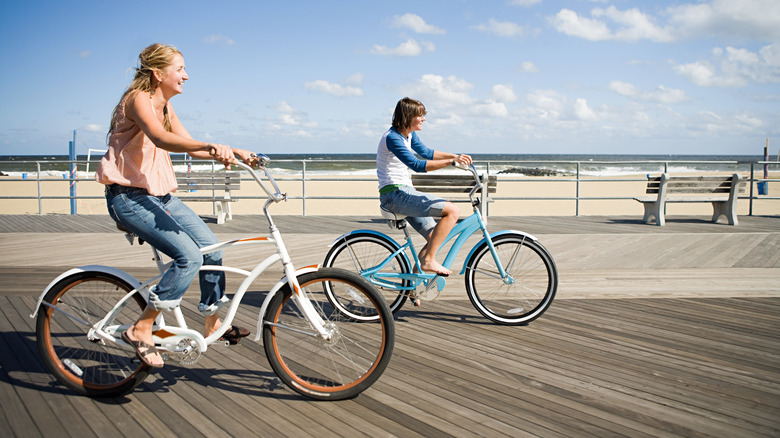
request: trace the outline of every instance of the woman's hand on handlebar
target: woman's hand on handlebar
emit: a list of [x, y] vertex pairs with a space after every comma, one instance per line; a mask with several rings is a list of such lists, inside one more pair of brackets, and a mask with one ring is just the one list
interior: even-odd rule
[[237, 161], [232, 150], [229, 145], [213, 144], [209, 144], [209, 154], [217, 161], [225, 165], [228, 170], [230, 165]]
[[225, 145], [211, 144], [209, 153], [215, 160], [220, 162], [225, 165], [226, 169], [230, 170], [230, 165], [238, 163], [239, 159], [246, 164], [253, 168], [258, 166], [260, 159], [256, 154], [246, 150], [237, 148], [231, 148]]
[[234, 148], [233, 152], [240, 160], [251, 167], [256, 168], [259, 163], [259, 157], [255, 153], [242, 149]]

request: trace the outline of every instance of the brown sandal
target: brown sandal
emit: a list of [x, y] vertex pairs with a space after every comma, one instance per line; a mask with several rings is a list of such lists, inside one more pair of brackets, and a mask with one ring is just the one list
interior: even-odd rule
[[[142, 341], [134, 340], [130, 339], [126, 331], [121, 334], [122, 340], [129, 344], [135, 351], [136, 355], [141, 362], [150, 367], [157, 368], [161, 368], [165, 365], [156, 365], [149, 362], [146, 357], [150, 354], [158, 353], [158, 351], [154, 345], [150, 345]], [[146, 348], [142, 353], [140, 350], [140, 348]]]
[[237, 345], [240, 339], [249, 335], [250, 331], [244, 328], [238, 326], [232, 325], [230, 329], [225, 332], [220, 339], [222, 341], [228, 341], [232, 345]]

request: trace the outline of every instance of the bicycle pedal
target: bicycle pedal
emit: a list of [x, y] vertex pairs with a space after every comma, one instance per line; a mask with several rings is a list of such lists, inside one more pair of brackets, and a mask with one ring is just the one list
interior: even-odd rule
[[427, 293], [429, 291], [436, 285], [438, 280], [440, 277], [438, 274], [429, 280], [423, 293]]

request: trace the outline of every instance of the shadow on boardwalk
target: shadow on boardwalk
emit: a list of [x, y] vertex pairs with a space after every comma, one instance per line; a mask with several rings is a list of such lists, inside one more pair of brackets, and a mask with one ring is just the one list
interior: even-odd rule
[[[397, 318], [397, 342], [392, 362], [380, 380], [356, 399], [338, 402], [311, 402], [286, 389], [270, 370], [260, 344], [246, 340], [237, 346], [210, 349], [191, 369], [169, 364], [125, 397], [97, 400], [74, 395], [53, 381], [39, 360], [30, 312], [34, 297], [1, 296], [0, 349], [0, 428], [6, 436], [62, 436], [66, 432], [78, 436], [372, 436], [597, 436], [777, 436], [780, 432], [780, 298], [702, 299], [560, 300], [541, 318], [525, 328], [493, 325], [478, 315], [467, 300], [428, 301], [421, 310], [402, 311]], [[254, 305], [242, 306], [237, 322], [252, 327], [260, 297]]]
[[[8, 254], [0, 271], [2, 283], [17, 286], [0, 286], [0, 430], [4, 437], [67, 436], [89, 437], [260, 436], [328, 437], [335, 436], [534, 436], [605, 437], [711, 436], [728, 437], [780, 436], [780, 302], [775, 281], [749, 296], [696, 297], [701, 293], [726, 285], [738, 295], [751, 275], [778, 277], [778, 218], [740, 218], [740, 227], [710, 224], [695, 218], [672, 221], [665, 227], [646, 226], [633, 219], [575, 218], [492, 218], [495, 229], [520, 227], [552, 242], [569, 290], [581, 288], [585, 295], [601, 288], [625, 288], [624, 297], [654, 284], [663, 275], [663, 288], [693, 297], [566, 299], [564, 290], [544, 316], [525, 327], [498, 326], [482, 318], [463, 295], [424, 303], [422, 309], [404, 308], [396, 317], [396, 345], [391, 364], [377, 383], [353, 400], [312, 403], [284, 387], [270, 369], [261, 344], [246, 340], [234, 347], [212, 348], [191, 368], [170, 364], [150, 377], [132, 393], [120, 398], [91, 399], [75, 395], [55, 382], [40, 362], [35, 341], [35, 321], [28, 318], [40, 289], [63, 267], [51, 253], [51, 239], [58, 239], [74, 258], [85, 250], [64, 244], [77, 241], [102, 258], [104, 250], [82, 243], [115, 238], [125, 244], [104, 218], [0, 218], [0, 240], [5, 248], [23, 248], [31, 239], [39, 241], [28, 263], [21, 253]], [[292, 217], [278, 220], [284, 232], [336, 235], [357, 227], [387, 227], [371, 218], [318, 218], [315, 229], [311, 219]], [[236, 324], [254, 328], [264, 291], [249, 292], [237, 314]], [[665, 255], [671, 264], [690, 263], [686, 270], [673, 270], [652, 257], [644, 266], [627, 256], [638, 252]], [[248, 217], [215, 229], [225, 233], [246, 233]], [[189, 294], [185, 308], [193, 328], [201, 325], [190, 300], [198, 294]], [[694, 257], [692, 247], [704, 241], [711, 243]], [[700, 280], [683, 284], [681, 272]], [[581, 276], [599, 271], [590, 285]], [[713, 279], [706, 275], [721, 271], [725, 278]], [[615, 266], [632, 263], [616, 276]], [[653, 246], [630, 249], [639, 241]], [[148, 265], [147, 249], [138, 258]], [[744, 276], [735, 280], [726, 278], [734, 272]], [[750, 268], [760, 259], [766, 260], [760, 268]], [[20, 286], [37, 281], [23, 293]], [[313, 239], [299, 235], [295, 243]], [[39, 257], [50, 259], [37, 268]]]

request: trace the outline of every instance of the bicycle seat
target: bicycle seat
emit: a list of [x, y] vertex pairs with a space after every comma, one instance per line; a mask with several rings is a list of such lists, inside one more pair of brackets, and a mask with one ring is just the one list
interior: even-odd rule
[[143, 245], [144, 241], [144, 240], [125, 228], [121, 223], [115, 221], [115, 224], [118, 230], [126, 234], [125, 235], [125, 236], [131, 245], [133, 244], [135, 238], [138, 237], [138, 239], [139, 245]]
[[380, 206], [380, 211], [383, 218], [387, 220], [387, 223], [390, 228], [403, 229], [406, 227], [406, 223], [405, 219], [406, 215], [397, 214], [389, 211], [385, 209]]
[[389, 211], [384, 208], [380, 206], [380, 211], [383, 218], [387, 220], [399, 221], [404, 219], [407, 215], [402, 215]]

